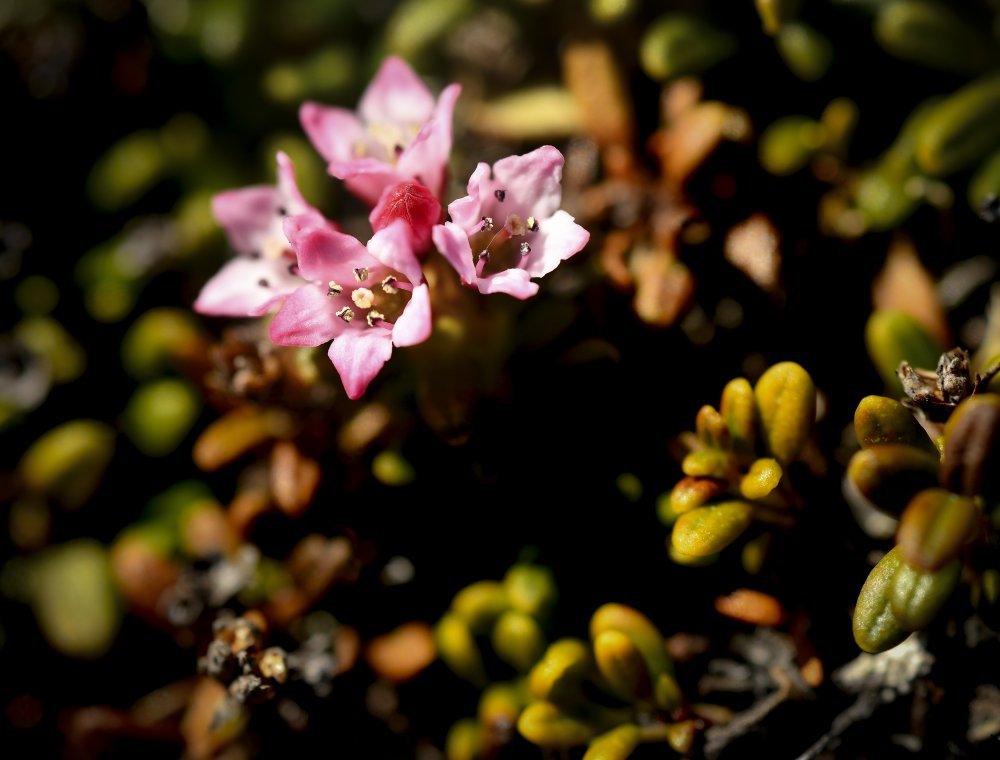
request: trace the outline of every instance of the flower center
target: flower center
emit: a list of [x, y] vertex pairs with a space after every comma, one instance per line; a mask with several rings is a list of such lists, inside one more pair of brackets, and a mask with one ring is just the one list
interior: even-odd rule
[[401, 125], [378, 122], [365, 125], [368, 139], [357, 140], [354, 145], [354, 152], [356, 157], [361, 158], [371, 156], [395, 166], [399, 157], [412, 142], [419, 132], [419, 125], [411, 124]]
[[[532, 250], [530, 238], [540, 228], [534, 215], [524, 219], [518, 214], [512, 213], [506, 216], [502, 226], [498, 226], [496, 217], [484, 215], [477, 230], [470, 235], [470, 245], [476, 265], [477, 276], [481, 277], [522, 266], [524, 259]], [[499, 189], [494, 193], [498, 201], [503, 202], [505, 191]]]
[[411, 296], [412, 286], [409, 282], [401, 281], [397, 276], [389, 274], [378, 280], [369, 268], [358, 268], [354, 270], [354, 283], [333, 281], [327, 282], [327, 296], [334, 301], [331, 306], [337, 316], [346, 323], [360, 328], [369, 327], [383, 327], [389, 330], [402, 313]]

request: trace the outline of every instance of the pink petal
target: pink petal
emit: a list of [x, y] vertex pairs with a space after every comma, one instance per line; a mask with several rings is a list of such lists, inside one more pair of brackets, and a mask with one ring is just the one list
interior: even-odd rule
[[394, 324], [392, 331], [392, 341], [396, 347], [412, 346], [423, 342], [430, 336], [432, 329], [431, 306], [428, 285], [422, 284], [415, 288], [410, 299], [403, 312]]
[[367, 248], [368, 252], [381, 263], [390, 268], [403, 274], [414, 286], [422, 281], [423, 277], [419, 261], [413, 252], [410, 236], [405, 223], [397, 220], [387, 227], [376, 232], [369, 242]]
[[299, 116], [301, 125], [315, 148], [328, 161], [347, 161], [355, 156], [355, 148], [359, 142], [367, 144], [367, 133], [355, 113], [342, 108], [328, 107], [312, 102], [306, 102], [300, 107]]
[[278, 191], [272, 186], [252, 186], [226, 191], [215, 195], [212, 200], [212, 209], [217, 222], [224, 228], [232, 248], [241, 254], [251, 254], [259, 243], [260, 237], [269, 231], [280, 204]]
[[460, 85], [452, 84], [445, 88], [441, 94], [431, 120], [423, 126], [417, 136], [399, 157], [397, 166], [400, 173], [406, 176], [415, 178], [427, 186], [437, 195], [442, 193], [446, 182], [448, 161], [451, 153], [453, 111], [455, 103], [461, 91]]
[[393, 345], [388, 330], [377, 328], [356, 330], [348, 330], [335, 339], [329, 350], [329, 357], [340, 375], [349, 399], [356, 399], [363, 395], [368, 386], [391, 355]]
[[518, 268], [512, 268], [484, 278], [480, 278], [477, 283], [480, 292], [484, 294], [505, 293], [522, 300], [529, 298], [537, 294], [539, 288], [538, 284], [531, 281], [530, 276], [525, 270]]
[[303, 346], [319, 346], [347, 330], [347, 324], [335, 314], [338, 308], [347, 304], [343, 297], [331, 298], [324, 287], [313, 284], [307, 284], [294, 291], [286, 300], [271, 322], [269, 330], [271, 341], [280, 345]]
[[476, 282], [477, 276], [472, 260], [472, 253], [467, 234], [462, 228], [451, 222], [447, 222], [443, 225], [436, 225], [432, 231], [432, 238], [437, 249], [459, 274], [463, 283], [468, 285]]
[[383, 192], [378, 203], [370, 214], [369, 220], [375, 233], [399, 220], [404, 225], [411, 244], [416, 253], [425, 253], [430, 244], [432, 227], [440, 221], [442, 209], [440, 203], [429, 189], [417, 182], [405, 182], [387, 187]]
[[453, 201], [448, 206], [449, 215], [454, 223], [470, 234], [479, 226], [482, 220], [482, 199], [481, 186], [489, 181], [490, 167], [487, 163], [479, 163], [467, 183], [467, 196]]
[[590, 237], [589, 232], [575, 222], [573, 217], [563, 210], [559, 210], [549, 218], [540, 220], [539, 231], [530, 237], [531, 252], [527, 258], [525, 269], [533, 277], [541, 277], [552, 271], [563, 261], [573, 256], [585, 247]]
[[278, 196], [286, 216], [301, 214], [314, 210], [304, 199], [297, 185], [294, 168], [291, 159], [283, 152], [279, 151], [276, 156], [278, 167], [277, 173], [278, 183]]
[[385, 188], [410, 178], [403, 175], [394, 167], [389, 164], [373, 158], [355, 158], [350, 160], [330, 162], [328, 169], [331, 175], [344, 180], [347, 187], [353, 194], [369, 206], [375, 206]]
[[353, 282], [353, 267], [370, 267], [374, 261], [363, 244], [351, 235], [337, 231], [329, 225], [315, 225], [310, 215], [286, 218], [285, 230], [296, 254], [301, 275], [305, 278], [325, 284], [332, 279], [343, 285]]
[[289, 259], [252, 259], [248, 257], [238, 257], [229, 261], [205, 284], [193, 306], [196, 312], [208, 315], [242, 317], [262, 314], [303, 283], [302, 279], [288, 272]]
[[504, 204], [505, 210], [517, 212], [523, 216], [532, 215], [540, 220], [552, 215], [559, 208], [561, 201], [561, 177], [564, 159], [560, 151], [551, 146], [543, 146], [527, 154], [503, 158], [494, 164], [493, 171], [497, 188], [505, 190], [506, 196]]
[[420, 78], [404, 60], [396, 55], [385, 60], [363, 94], [358, 107], [358, 113], [367, 124], [384, 123], [398, 125], [422, 124], [430, 118], [434, 109], [434, 97]]

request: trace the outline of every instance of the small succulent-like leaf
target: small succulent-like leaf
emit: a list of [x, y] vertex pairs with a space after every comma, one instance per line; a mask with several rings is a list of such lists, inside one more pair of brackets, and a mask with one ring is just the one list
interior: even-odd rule
[[478, 686], [483, 686], [488, 682], [482, 657], [467, 622], [457, 615], [449, 613], [441, 618], [435, 629], [435, 638], [440, 657], [453, 672]]
[[599, 670], [615, 695], [627, 702], [642, 701], [650, 701], [652, 694], [652, 683], [648, 667], [641, 653], [631, 638], [621, 631], [615, 630], [607, 630], [597, 636], [593, 643], [595, 661]]
[[880, 45], [893, 56], [932, 68], [963, 74], [975, 74], [988, 68], [997, 58], [989, 36], [951, 9], [948, 4], [929, 0], [893, 0], [880, 5], [874, 27], [875, 36]]
[[568, 748], [589, 742], [597, 733], [598, 729], [588, 721], [562, 711], [557, 705], [543, 701], [531, 704], [522, 712], [517, 724], [518, 731], [529, 741], [540, 746], [550, 748]]
[[660, 81], [676, 76], [700, 73], [733, 54], [737, 46], [736, 39], [695, 17], [684, 13], [669, 13], [656, 20], [647, 30], [640, 44], [639, 54], [641, 66], [649, 76]]
[[886, 385], [898, 391], [902, 387], [897, 374], [901, 362], [906, 361], [917, 368], [934, 368], [943, 349], [916, 319], [902, 311], [894, 310], [877, 310], [870, 317], [866, 326], [865, 337], [868, 353]]
[[672, 532], [672, 545], [682, 554], [694, 557], [701, 557], [718, 553], [735, 540], [751, 525], [753, 510], [750, 504], [740, 501], [728, 501], [722, 503], [699, 507], [680, 516]]
[[748, 472], [742, 479], [740, 483], [740, 491], [744, 498], [751, 500], [763, 499], [777, 487], [781, 479], [783, 472], [780, 464], [774, 458], [762, 458], [755, 461]]
[[981, 495], [992, 501], [1000, 495], [1000, 473], [997, 466], [1000, 455], [1000, 396], [991, 393], [973, 396], [963, 401], [952, 414], [945, 428], [945, 439], [941, 470], [941, 482], [947, 489], [969, 496]]
[[562, 704], [577, 701], [580, 697], [580, 688], [582, 683], [593, 671], [593, 663], [590, 651], [584, 642], [574, 639], [562, 639], [550, 645], [539, 662], [534, 666], [529, 675], [529, 690], [536, 698]]
[[477, 760], [481, 755], [484, 745], [484, 733], [483, 728], [476, 719], [466, 718], [455, 723], [448, 732], [445, 743], [445, 757], [449, 760]]
[[696, 416], [695, 429], [699, 438], [706, 446], [723, 449], [727, 448], [729, 444], [729, 431], [725, 421], [720, 413], [713, 407], [709, 405], [703, 405]]
[[509, 608], [509, 601], [504, 585], [496, 581], [478, 581], [464, 588], [457, 593], [452, 602], [451, 611], [465, 622], [473, 633], [482, 634], [489, 631], [503, 612]]
[[923, 491], [913, 498], [902, 515], [897, 534], [897, 541], [903, 560], [915, 568], [927, 571], [937, 571], [957, 557], [977, 529], [981, 514], [974, 501], [941, 489], [934, 488]]
[[33, 606], [42, 632], [51, 645], [57, 650], [72, 657], [91, 659], [104, 655], [112, 644], [120, 623], [119, 601], [112, 579], [108, 555], [104, 547], [90, 539], [80, 539], [48, 549], [38, 557], [37, 578]]
[[633, 608], [622, 604], [610, 603], [601, 606], [592, 616], [590, 624], [590, 637], [595, 641], [600, 634], [612, 630], [619, 631], [627, 635], [642, 653], [647, 662], [651, 673], [655, 675], [661, 672], [673, 673], [673, 664], [666, 651], [664, 639], [658, 628], [644, 615]]
[[542, 618], [550, 612], [558, 596], [558, 592], [553, 574], [546, 566], [521, 563], [510, 568], [504, 578], [503, 583], [511, 607], [536, 618]]
[[727, 383], [723, 390], [719, 410], [729, 429], [731, 447], [735, 452], [746, 453], [753, 451], [757, 427], [757, 414], [752, 385], [744, 378], [735, 378]]
[[501, 615], [493, 629], [491, 639], [495, 651], [500, 658], [522, 673], [526, 673], [541, 657], [545, 649], [546, 643], [545, 637], [536, 619], [521, 612], [510, 610]]
[[957, 584], [961, 574], [962, 563], [957, 558], [936, 572], [927, 572], [911, 567], [905, 561], [901, 562], [892, 582], [890, 599], [893, 615], [902, 627], [912, 631], [919, 630], [929, 625], [951, 594]]
[[922, 126], [917, 139], [916, 158], [920, 167], [931, 175], [946, 176], [972, 165], [1000, 146], [1000, 132], [995, 128], [1000, 115], [1000, 75], [992, 74], [980, 78], [965, 86], [947, 98], [935, 108], [933, 113]]
[[821, 124], [805, 116], [789, 115], [780, 118], [768, 126], [761, 136], [759, 144], [759, 160], [764, 169], [776, 176], [787, 176], [795, 173], [807, 166], [822, 146], [826, 136]]
[[674, 751], [681, 755], [687, 756], [690, 752], [697, 734], [697, 725], [695, 720], [688, 720], [670, 724], [666, 730], [668, 744]]
[[834, 49], [829, 39], [812, 25], [796, 21], [783, 25], [775, 38], [776, 45], [780, 55], [790, 70], [800, 79], [807, 82], [814, 82], [822, 78], [828, 70], [834, 58]]
[[891, 606], [891, 596], [893, 579], [902, 561], [900, 549], [896, 547], [885, 555], [873, 568], [861, 590], [853, 618], [853, 630], [855, 641], [862, 650], [873, 654], [888, 650], [900, 643], [910, 634], [894, 616]]
[[685, 477], [675, 485], [668, 497], [667, 503], [673, 515], [677, 516], [697, 507], [726, 492], [727, 488], [725, 482], [717, 479], [698, 477]]
[[814, 422], [816, 411], [816, 391], [811, 377], [801, 366], [792, 362], [783, 362], [769, 368], [760, 378], [755, 387], [755, 397], [761, 421], [764, 439], [768, 449], [778, 461], [784, 464], [797, 458], [805, 444]]
[[483, 692], [478, 707], [478, 720], [491, 733], [499, 734], [515, 724], [521, 712], [530, 701], [530, 697], [522, 681], [492, 684]]
[[19, 471], [27, 488], [55, 498], [66, 507], [77, 508], [87, 501], [97, 486], [114, 453], [115, 443], [115, 432], [104, 423], [93, 420], [74, 420], [62, 424], [44, 434], [33, 443], [21, 459]]
[[793, 20], [797, 17], [803, 0], [755, 0], [755, 6], [762, 23], [765, 32], [770, 35], [774, 34], [786, 23]]
[[939, 465], [937, 457], [924, 450], [903, 444], [888, 443], [875, 445], [857, 452], [851, 457], [845, 477], [857, 492], [882, 511], [894, 515], [899, 515], [917, 493], [936, 485]]
[[125, 432], [140, 451], [150, 457], [162, 457], [174, 451], [188, 433], [196, 419], [201, 407], [201, 397], [187, 382], [174, 378], [162, 378], [142, 384], [131, 397], [125, 409], [124, 420]]
[[862, 447], [893, 443], [913, 446], [937, 453], [936, 449], [928, 436], [909, 410], [895, 399], [876, 395], [870, 395], [861, 400], [855, 412], [854, 423], [856, 437]]
[[591, 741], [582, 760], [627, 760], [640, 744], [640, 732], [638, 726], [631, 724], [623, 724], [595, 738]]
[[724, 478], [727, 472], [730, 459], [727, 452], [714, 448], [706, 448], [688, 453], [682, 461], [681, 467], [684, 474], [692, 477], [711, 478]]

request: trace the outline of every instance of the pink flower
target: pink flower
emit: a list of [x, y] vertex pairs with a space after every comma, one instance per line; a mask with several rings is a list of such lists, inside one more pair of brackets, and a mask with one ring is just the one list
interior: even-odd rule
[[285, 229], [296, 253], [301, 276], [308, 279], [287, 298], [269, 326], [271, 339], [279, 345], [317, 346], [333, 340], [328, 354], [343, 381], [348, 397], [358, 399], [390, 356], [393, 348], [415, 345], [427, 339], [431, 331], [430, 297], [418, 261], [411, 248], [405, 225], [399, 221], [375, 233], [366, 246], [353, 237], [317, 221], [312, 215], [286, 219]]
[[416, 179], [438, 196], [443, 192], [451, 146], [452, 112], [461, 87], [455, 83], [446, 87], [435, 104], [432, 94], [406, 62], [396, 56], [386, 59], [362, 96], [357, 112], [306, 102], [300, 109], [301, 124], [319, 153], [328, 161], [330, 174], [344, 180], [348, 190], [373, 207], [386, 187], [405, 180]]
[[212, 205], [215, 218], [225, 230], [230, 243], [238, 255], [226, 264], [205, 284], [194, 304], [194, 309], [202, 314], [235, 317], [257, 316], [266, 312], [303, 282], [297, 273], [296, 262], [283, 229], [285, 215], [308, 215], [322, 221], [322, 216], [303, 199], [296, 185], [293, 166], [287, 155], [278, 152], [278, 181], [276, 186], [254, 186], [223, 192], [214, 197]]
[[459, 274], [464, 284], [477, 286], [481, 294], [504, 292], [522, 300], [537, 294], [538, 286], [530, 278], [544, 276], [582, 249], [589, 241], [589, 233], [567, 213], [559, 208], [561, 200], [561, 176], [564, 160], [562, 154], [553, 146], [544, 146], [523, 156], [510, 156], [497, 161], [492, 168], [481, 162], [468, 180], [467, 196], [454, 201], [448, 207], [452, 221], [435, 227], [432, 234], [435, 245]]
[[442, 205], [427, 187], [415, 182], [403, 182], [386, 188], [369, 217], [373, 230], [377, 231], [399, 220], [404, 222], [415, 252], [419, 255], [424, 254], [428, 251], [431, 241], [431, 230], [441, 219]]

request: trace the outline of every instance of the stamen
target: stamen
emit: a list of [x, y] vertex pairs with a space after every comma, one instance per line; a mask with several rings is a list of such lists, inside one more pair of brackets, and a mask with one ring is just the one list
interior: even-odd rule
[[353, 269], [355, 277], [358, 282], [363, 282], [368, 278], [369, 272], [368, 267], [361, 267]]
[[294, 275], [299, 275], [299, 268], [296, 262], [288, 265], [287, 269], [288, 269], [289, 274]]
[[353, 310], [349, 306], [345, 306], [336, 312], [336, 316], [340, 317], [344, 322], [349, 323], [353, 320], [354, 316]]
[[269, 287], [269, 281], [266, 279], [262, 278], [258, 280], [258, 286], [265, 288]]
[[488, 231], [494, 229], [494, 221], [492, 217], [488, 216], [484, 216], [482, 219], [482, 226], [480, 231]]
[[381, 287], [384, 293], [388, 295], [394, 295], [401, 291], [411, 292], [413, 288], [412, 284], [404, 281], [399, 281], [395, 276], [389, 275], [381, 281]]
[[506, 194], [504, 189], [497, 189], [494, 194], [496, 198], [499, 202], [504, 202]]
[[332, 280], [328, 282], [328, 289], [327, 296], [338, 296], [343, 292], [343, 288], [339, 284]]
[[356, 306], [361, 309], [367, 309], [371, 307], [374, 302], [374, 294], [369, 288], [356, 288], [352, 293], [352, 299]]
[[368, 312], [366, 316], [367, 323], [370, 327], [383, 326], [383, 324], [377, 324], [380, 323], [384, 323], [385, 315], [373, 309]]
[[476, 266], [476, 271], [477, 277], [482, 277], [486, 265], [490, 259], [490, 254], [488, 250], [484, 250], [479, 254]]
[[526, 242], [522, 242], [519, 247], [519, 251], [521, 256], [525, 256], [531, 253], [531, 246]]
[[287, 215], [287, 210], [284, 206], [279, 206], [277, 209], [277, 215], [283, 217]]
[[526, 221], [527, 227], [529, 231], [536, 232], [539, 230], [539, 226], [538, 221], [534, 216], [529, 216]]
[[394, 153], [397, 158], [405, 151], [405, 147], [397, 143], [394, 147]]

